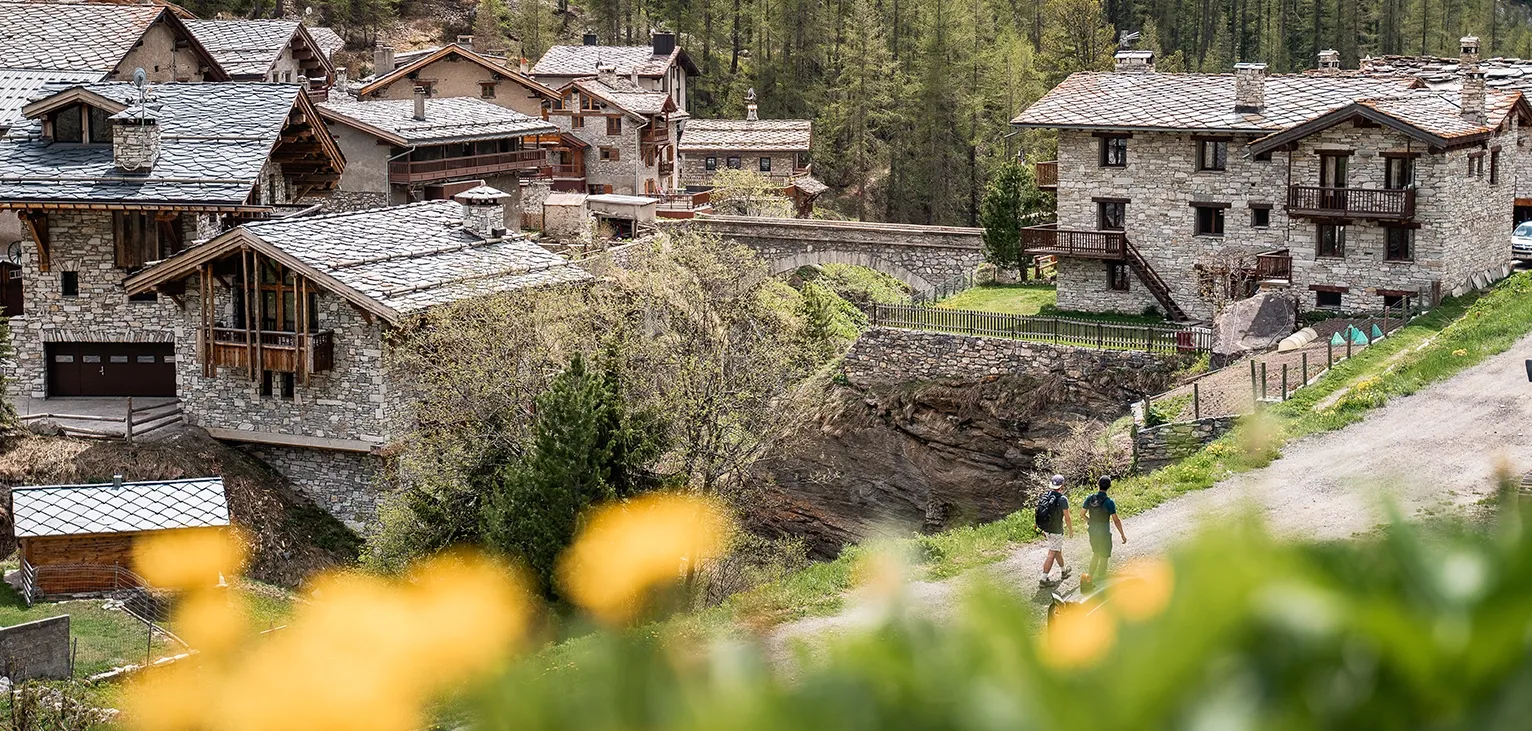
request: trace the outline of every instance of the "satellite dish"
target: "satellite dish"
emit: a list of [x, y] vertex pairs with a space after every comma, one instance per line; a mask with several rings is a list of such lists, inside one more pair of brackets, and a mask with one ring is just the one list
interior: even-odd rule
[[145, 70], [141, 67], [135, 69], [133, 77], [133, 83], [135, 87], [141, 90], [144, 89], [147, 84], [147, 75]]
[[8, 245], [5, 252], [5, 262], [14, 265], [19, 266], [22, 264], [23, 248], [21, 241], [15, 241]]

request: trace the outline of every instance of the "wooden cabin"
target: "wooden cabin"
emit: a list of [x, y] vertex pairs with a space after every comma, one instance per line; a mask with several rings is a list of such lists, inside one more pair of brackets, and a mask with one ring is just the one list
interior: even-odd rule
[[231, 524], [223, 480], [218, 477], [164, 481], [124, 482], [119, 476], [107, 484], [12, 487], [13, 532], [18, 544], [24, 593], [29, 603], [51, 596], [108, 592], [142, 586], [142, 581], [132, 570], [133, 543], [143, 537], [171, 531], [224, 530]]

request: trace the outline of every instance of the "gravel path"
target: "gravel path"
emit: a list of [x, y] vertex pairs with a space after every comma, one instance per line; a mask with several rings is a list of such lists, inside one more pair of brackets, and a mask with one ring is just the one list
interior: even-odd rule
[[[1199, 522], [1228, 518], [1253, 507], [1279, 535], [1315, 539], [1345, 538], [1370, 529], [1382, 522], [1382, 499], [1390, 496], [1406, 515], [1418, 515], [1422, 510], [1470, 506], [1491, 492], [1496, 461], [1504, 459], [1517, 474], [1532, 469], [1532, 391], [1522, 361], [1532, 357], [1532, 336], [1496, 357], [1412, 396], [1396, 399], [1358, 424], [1288, 443], [1281, 458], [1264, 468], [1231, 477], [1206, 490], [1187, 494], [1124, 521], [1129, 541], [1114, 548], [1114, 566], [1134, 557], [1161, 552], [1194, 533]], [[798, 642], [868, 625], [881, 616], [875, 607], [855, 606], [836, 616], [801, 620], [778, 628], [768, 640], [778, 654]], [[1018, 547], [1008, 558], [984, 569], [994, 579], [1032, 593], [1044, 553], [1040, 543]], [[962, 578], [939, 582], [916, 582], [907, 588], [910, 605], [939, 617], [952, 610]], [[1082, 531], [1066, 543], [1065, 555], [1077, 578], [1090, 556]]]

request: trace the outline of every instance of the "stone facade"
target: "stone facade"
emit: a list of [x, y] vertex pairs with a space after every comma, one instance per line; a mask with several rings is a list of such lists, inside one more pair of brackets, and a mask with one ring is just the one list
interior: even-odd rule
[[[587, 186], [610, 186], [610, 193], [636, 195], [674, 188], [674, 175], [660, 175], [660, 162], [667, 158], [675, 160], [674, 142], [658, 146], [652, 160], [646, 164], [641, 153], [640, 132], [644, 128], [632, 118], [622, 114], [622, 134], [608, 136], [606, 119], [611, 115], [592, 113], [579, 116], [584, 122], [578, 127], [574, 127], [571, 114], [554, 112], [548, 119], [563, 132], [569, 134], [592, 146], [585, 151], [584, 167]], [[676, 139], [676, 122], [661, 122], [669, 126], [670, 140]], [[603, 159], [603, 147], [609, 158], [615, 150], [616, 159]]]
[[[802, 167], [799, 163], [799, 154], [792, 152], [769, 152], [738, 150], [734, 151], [683, 152], [678, 164], [681, 185], [710, 185], [715, 174], [728, 168], [729, 157], [739, 157], [739, 168], [754, 172], [785, 185], [791, 180], [796, 170]], [[760, 158], [770, 159], [770, 172], [764, 172], [760, 170]], [[707, 170], [707, 162], [710, 157], [715, 161], [715, 169]]]
[[[414, 98], [414, 87], [421, 82], [427, 83], [433, 97], [470, 97], [479, 98], [535, 118], [542, 117], [545, 97], [513, 78], [517, 72], [508, 68], [496, 71], [456, 54], [449, 54], [417, 69], [411, 78], [401, 78], [383, 87], [368, 92], [366, 99], [385, 99], [406, 100]], [[458, 54], [466, 52], [457, 48]]]
[[1152, 471], [1194, 454], [1205, 446], [1233, 429], [1239, 417], [1234, 416], [1205, 417], [1199, 420], [1166, 424], [1135, 430], [1133, 440], [1135, 463], [1139, 471]]
[[383, 495], [385, 460], [373, 454], [257, 444], [243, 446], [244, 451], [272, 466], [317, 504], [356, 531], [361, 532], [376, 523], [377, 511]]

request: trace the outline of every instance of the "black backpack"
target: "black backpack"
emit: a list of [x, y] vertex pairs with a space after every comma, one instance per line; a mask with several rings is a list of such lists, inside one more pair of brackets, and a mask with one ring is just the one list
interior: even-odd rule
[[1082, 508], [1091, 513], [1102, 507], [1104, 503], [1105, 497], [1100, 491], [1092, 494], [1083, 501]]
[[1037, 526], [1042, 527], [1051, 525], [1057, 510], [1060, 495], [1051, 489], [1047, 489], [1038, 497], [1035, 508], [1035, 522]]

